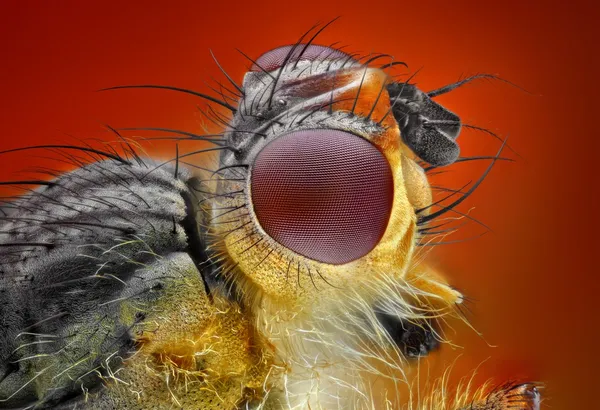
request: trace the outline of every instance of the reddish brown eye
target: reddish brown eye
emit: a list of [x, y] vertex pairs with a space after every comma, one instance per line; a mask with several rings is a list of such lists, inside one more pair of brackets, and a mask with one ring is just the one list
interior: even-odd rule
[[385, 231], [391, 211], [393, 198], [393, 179], [389, 163], [380, 151], [368, 141], [356, 135], [342, 131], [321, 129], [298, 131], [280, 137], [271, 142], [257, 155], [251, 171], [251, 193], [255, 214], [261, 226], [269, 236], [292, 251], [318, 261], [333, 264], [343, 264], [364, 256], [376, 246]]
[[[301, 60], [315, 61], [318, 60], [333, 60], [343, 58], [350, 58], [349, 55], [343, 52], [329, 47], [310, 44], [304, 51], [305, 44], [298, 44], [295, 48], [288, 62], [296, 62], [301, 53]], [[262, 71], [261, 68], [267, 71], [271, 71], [280, 68], [284, 63], [289, 52], [295, 46], [291, 45], [287, 45], [272, 50], [264, 54], [256, 60], [257, 64], [253, 64], [251, 71]]]

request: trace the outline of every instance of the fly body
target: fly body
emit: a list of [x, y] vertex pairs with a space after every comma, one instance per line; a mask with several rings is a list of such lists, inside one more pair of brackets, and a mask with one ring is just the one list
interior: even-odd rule
[[[402, 393], [415, 377], [413, 369], [428, 352], [443, 347], [448, 318], [462, 318], [463, 295], [428, 265], [420, 249], [433, 237], [443, 237], [450, 228], [447, 216], [475, 190], [501, 155], [505, 140], [494, 157], [462, 158], [457, 140], [463, 126], [458, 116], [436, 102], [435, 97], [482, 76], [476, 76], [426, 93], [408, 78], [400, 82], [390, 72], [403, 64], [384, 54], [361, 56], [314, 43], [324, 27], [309, 31], [294, 44], [280, 47], [249, 61], [250, 68], [239, 85], [227, 74], [219, 98], [176, 87], [145, 85], [113, 87], [163, 89], [192, 94], [211, 103], [206, 115], [223, 130], [219, 135], [153, 128], [144, 131], [161, 132], [203, 145], [165, 160], [144, 158], [123, 130], [110, 129], [117, 142], [107, 150], [84, 145], [48, 145], [24, 148], [56, 150], [77, 168], [47, 180], [7, 181], [3, 185], [38, 186], [3, 207], [0, 222], [0, 408], [182, 409], [433, 409], [472, 410], [539, 409], [540, 396], [535, 383], [474, 387], [467, 381], [450, 396], [442, 379], [421, 399]], [[491, 164], [475, 184], [434, 201], [426, 172], [470, 159], [488, 159]]]

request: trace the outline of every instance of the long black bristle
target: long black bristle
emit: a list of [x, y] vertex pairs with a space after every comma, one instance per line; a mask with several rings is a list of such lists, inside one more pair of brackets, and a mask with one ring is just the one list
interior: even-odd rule
[[58, 184], [57, 183], [49, 181], [39, 180], [22, 180], [18, 181], [0, 181], [0, 185], [40, 185], [51, 186], [55, 186]]
[[32, 146], [17, 148], [1, 151], [0, 150], [0, 155], [3, 154], [16, 152], [34, 149], [65, 149], [76, 150], [84, 152], [97, 154], [105, 157], [110, 158], [127, 165], [131, 165], [131, 162], [126, 160], [119, 156], [99, 150], [91, 148], [78, 146], [68, 145], [35, 145], [37, 146]]
[[471, 195], [483, 181], [487, 176], [495, 164], [501, 153], [506, 144], [508, 138], [506, 138], [500, 148], [495, 158], [482, 175], [469, 190], [465, 192], [466, 193], [450, 204], [435, 212], [425, 216], [419, 218], [418, 223], [420, 225], [424, 224], [444, 214], [455, 207], [461, 203]]
[[532, 94], [523, 88], [515, 84], [496, 75], [483, 73], [485, 74], [477, 74], [451, 84], [442, 87], [425, 93], [432, 98], [449, 92], [455, 89], [473, 81], [479, 79], [490, 79], [504, 82], [529, 94]]
[[323, 32], [326, 28], [340, 18], [340, 16], [338, 16], [331, 20], [318, 30], [309, 40], [304, 46], [296, 59], [294, 66], [294, 68], [296, 68], [298, 63], [305, 52], [308, 48], [313, 42], [319, 34]]
[[147, 84], [141, 85], [129, 85], [109, 87], [97, 91], [107, 91], [123, 89], [161, 89], [174, 91], [188, 94], [196, 96], [212, 102], [217, 104], [229, 110], [233, 113], [237, 113], [237, 109], [229, 104], [214, 97], [194, 91], [187, 89], [176, 87], [159, 85]]
[[225, 76], [229, 82], [233, 85], [240, 94], [240, 98], [244, 96], [244, 91], [229, 75], [223, 68], [218, 61], [215, 56], [211, 49], [209, 51], [215, 63], [220, 70]]

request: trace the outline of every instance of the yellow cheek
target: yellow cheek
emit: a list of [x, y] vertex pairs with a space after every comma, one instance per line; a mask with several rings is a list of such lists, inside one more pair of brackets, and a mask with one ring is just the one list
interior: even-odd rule
[[408, 199], [415, 210], [422, 209], [423, 214], [426, 215], [430, 213], [430, 208], [426, 208], [432, 203], [432, 195], [430, 186], [425, 173], [421, 167], [417, 163], [407, 156], [403, 155], [402, 162], [402, 167]]

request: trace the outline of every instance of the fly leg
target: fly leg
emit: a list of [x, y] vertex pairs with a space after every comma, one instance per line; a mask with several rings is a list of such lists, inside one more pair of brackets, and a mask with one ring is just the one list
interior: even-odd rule
[[538, 385], [534, 383], [524, 383], [522, 384], [509, 384], [503, 385], [493, 390], [484, 398], [466, 406], [461, 406], [455, 410], [540, 410], [541, 396], [538, 389]]

